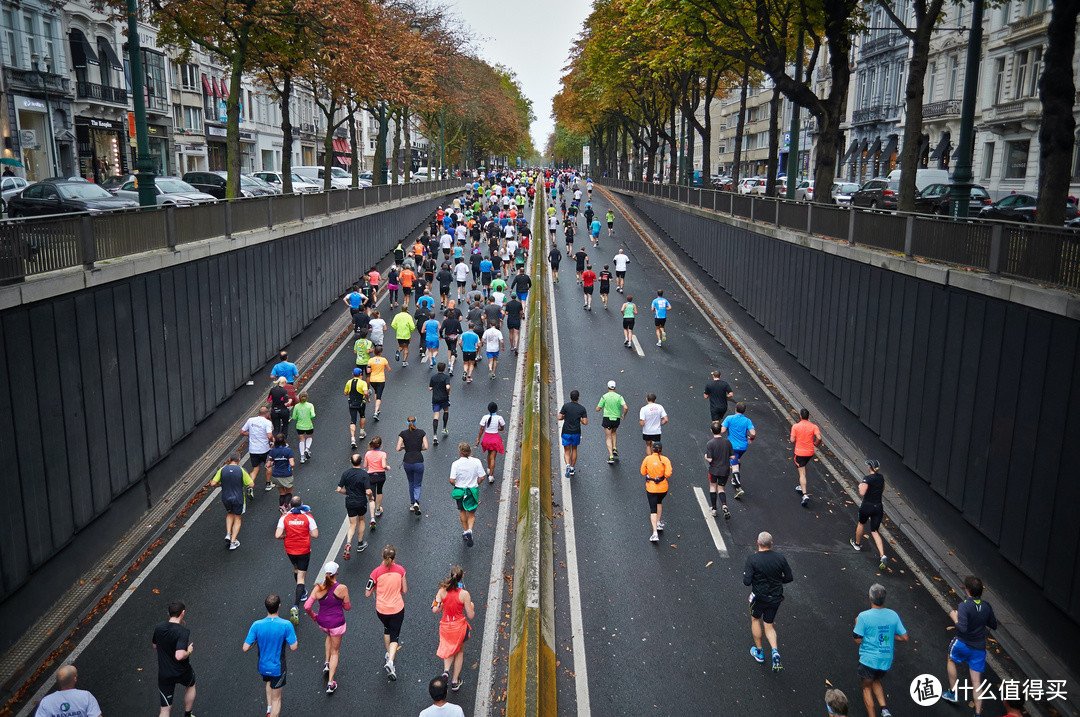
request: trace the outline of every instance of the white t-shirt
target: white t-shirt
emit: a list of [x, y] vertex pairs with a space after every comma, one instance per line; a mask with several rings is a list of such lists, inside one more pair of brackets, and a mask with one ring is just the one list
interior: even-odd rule
[[455, 230], [456, 239], [459, 241], [464, 241], [467, 235], [468, 230], [464, 224], [459, 223]]
[[574, 193], [574, 198], [578, 200], [580, 200], [581, 199], [582, 193], [580, 189], [576, 189]]
[[268, 453], [272, 447], [268, 435], [273, 433], [273, 424], [269, 419], [261, 416], [256, 416], [248, 419], [244, 425], [242, 430], [248, 432], [249, 448], [249, 453], [258, 455]]
[[478, 487], [480, 478], [486, 476], [486, 469], [482, 462], [476, 457], [471, 456], [469, 457], [461, 457], [454, 461], [451, 467], [450, 477], [454, 480], [454, 488], [469, 488]]
[[659, 403], [648, 403], [639, 410], [639, 420], [644, 422], [642, 429], [642, 433], [646, 435], [657, 435], [661, 433], [661, 420], [667, 416], [665, 409]]
[[452, 237], [449, 233], [445, 233], [440, 236], [440, 247], [443, 249], [447, 249], [451, 248], [453, 241]]
[[515, 253], [519, 245], [516, 240], [511, 239], [506, 242], [506, 251], [512, 258]]
[[370, 338], [373, 343], [381, 343], [385, 332], [386, 322], [381, 318], [375, 318], [370, 321]]
[[500, 350], [500, 346], [502, 342], [502, 335], [500, 330], [494, 327], [490, 327], [483, 333], [482, 337], [485, 342], [486, 350], [490, 352], [496, 352]]
[[51, 693], [42, 699], [35, 713], [35, 717], [57, 717], [61, 715], [65, 717], [99, 717], [102, 713], [95, 697], [89, 691], [72, 688]]
[[460, 706], [447, 702], [440, 706], [433, 705], [423, 710], [418, 717], [465, 717], [462, 709]]
[[504, 230], [504, 239], [510, 239], [515, 236], [515, 228], [513, 224], [507, 224]]
[[496, 290], [492, 292], [491, 296], [494, 298], [494, 304], [501, 306], [506, 303], [506, 299], [505, 294], [501, 291]]
[[499, 414], [486, 414], [480, 421], [480, 425], [484, 427], [484, 433], [498, 433], [501, 428], [505, 426], [505, 421]]
[[466, 282], [469, 276], [471, 269], [469, 264], [465, 262], [461, 262], [455, 266], [454, 270], [456, 282]]
[[556, 216], [551, 216], [548, 220], [548, 225], [549, 229], [554, 230], [558, 229], [559, 221]]
[[624, 254], [617, 254], [613, 259], [613, 261], [616, 271], [622, 272], [625, 271], [629, 262], [629, 257]]

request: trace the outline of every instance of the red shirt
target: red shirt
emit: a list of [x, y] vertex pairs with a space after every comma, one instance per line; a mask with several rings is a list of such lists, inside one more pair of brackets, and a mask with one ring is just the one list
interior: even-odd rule
[[790, 439], [795, 443], [794, 454], [801, 457], [812, 456], [815, 454], [814, 444], [816, 439], [820, 441], [820, 433], [818, 427], [808, 420], [801, 420], [792, 426], [790, 435]]
[[380, 279], [380, 273], [374, 270], [368, 273], [368, 277], [370, 285], [376, 287], [378, 286]]
[[284, 544], [286, 553], [290, 555], [303, 555], [311, 552], [311, 533], [318, 528], [314, 519], [309, 513], [295, 513], [291, 512], [284, 515], [279, 519], [278, 527], [284, 529]]
[[594, 285], [596, 278], [596, 274], [591, 270], [587, 270], [582, 273], [582, 281], [584, 287], [590, 287]]

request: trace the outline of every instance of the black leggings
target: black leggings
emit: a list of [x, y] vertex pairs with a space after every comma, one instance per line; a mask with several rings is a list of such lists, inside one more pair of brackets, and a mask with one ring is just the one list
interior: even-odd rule
[[397, 613], [386, 615], [388, 614], [377, 613], [379, 619], [382, 623], [384, 627], [384, 634], [389, 636], [391, 643], [398, 643], [404, 615], [404, 609]]
[[662, 493], [657, 493], [647, 492], [648, 501], [650, 508], [650, 514], [654, 514], [658, 512], [657, 509], [662, 503], [667, 494], [666, 492]]
[[382, 473], [382, 478], [376, 478], [375, 476], [380, 474], [372, 473], [369, 475], [373, 493], [376, 495], [382, 495], [385, 481], [385, 473]]

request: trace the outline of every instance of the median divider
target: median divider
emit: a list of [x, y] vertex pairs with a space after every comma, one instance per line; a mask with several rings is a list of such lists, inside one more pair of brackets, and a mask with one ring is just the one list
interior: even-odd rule
[[508, 672], [507, 713], [510, 717], [530, 717], [556, 714], [556, 678], [552, 520], [552, 467], [549, 423], [547, 342], [542, 316], [545, 303], [544, 286], [546, 229], [544, 223], [542, 194], [537, 192], [530, 256], [530, 273], [533, 283], [526, 308], [526, 342], [524, 413], [518, 487], [518, 504]]

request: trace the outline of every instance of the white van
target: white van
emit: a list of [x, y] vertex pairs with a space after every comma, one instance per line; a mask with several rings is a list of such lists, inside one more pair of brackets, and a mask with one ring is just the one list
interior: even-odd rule
[[[324, 166], [293, 166], [292, 171], [304, 178], [317, 182], [321, 189], [324, 185]], [[348, 172], [341, 168], [336, 166], [331, 166], [331, 188], [335, 189], [344, 188], [349, 188], [351, 185], [351, 176]]]
[[[916, 188], [920, 191], [932, 184], [945, 184], [947, 185], [951, 183], [948, 170], [943, 169], [923, 168], [919, 168], [916, 172]], [[895, 169], [888, 174], [888, 181], [900, 182], [901, 176], [901, 169]]]

